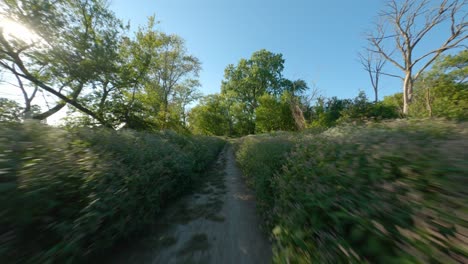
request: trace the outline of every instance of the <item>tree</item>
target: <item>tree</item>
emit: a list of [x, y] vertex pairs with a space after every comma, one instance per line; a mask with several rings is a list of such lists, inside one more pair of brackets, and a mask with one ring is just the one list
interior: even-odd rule
[[327, 127], [335, 126], [342, 114], [342, 111], [350, 107], [353, 102], [349, 99], [338, 99], [337, 97], [327, 98], [319, 97], [314, 108], [314, 119], [312, 122], [312, 126]]
[[262, 95], [259, 99], [260, 104], [256, 111], [256, 126], [257, 132], [261, 133], [275, 131], [279, 130], [288, 131], [296, 130], [295, 120], [293, 117], [293, 113], [291, 110], [291, 96], [288, 92], [284, 92], [282, 96], [279, 98], [269, 94]]
[[373, 120], [393, 119], [399, 116], [398, 112], [395, 107], [387, 105], [381, 102], [370, 102], [367, 97], [364, 91], [360, 91], [358, 95], [351, 101], [349, 103], [344, 109], [340, 111], [340, 117], [338, 122], [363, 122]]
[[400, 116], [401, 118], [403, 115], [403, 93], [397, 93], [395, 94], [387, 96], [384, 96], [383, 101], [382, 99], [382, 104], [387, 107], [393, 108]]
[[21, 108], [21, 115], [22, 115], [26, 118], [31, 118], [32, 116], [32, 106], [33, 108], [32, 102], [38, 90], [39, 90], [37, 86], [33, 87], [32, 91], [33, 92], [29, 93], [27, 88], [23, 81], [19, 76], [15, 75], [14, 77], [16, 78], [17, 83], [12, 83], [8, 81], [0, 81], [20, 89], [23, 96], [24, 104], [25, 106]]
[[[154, 17], [150, 17], [147, 26], [139, 29], [136, 34], [135, 40], [131, 42], [131, 47], [129, 53], [129, 61], [128, 74], [135, 79], [133, 88], [130, 94], [130, 101], [140, 100], [144, 108], [148, 109], [150, 115], [157, 116], [158, 120], [154, 120], [159, 128], [168, 128], [170, 124], [181, 123], [185, 118], [185, 113], [181, 112], [177, 103], [183, 103], [185, 108], [188, 103], [187, 100], [195, 100], [192, 96], [196, 94], [196, 89], [199, 85], [197, 78], [198, 74], [201, 69], [201, 64], [197, 58], [187, 53], [183, 39], [175, 35], [169, 35], [155, 29], [156, 22]], [[185, 93], [185, 98], [181, 100], [184, 96], [180, 93]]]
[[386, 60], [383, 59], [381, 55], [368, 51], [365, 53], [359, 53], [359, 59], [362, 66], [364, 70], [368, 73], [374, 92], [374, 102], [378, 102], [379, 81], [382, 73], [383, 67], [385, 66]]
[[229, 110], [225, 100], [222, 95], [214, 94], [203, 97], [200, 101], [199, 105], [191, 109], [188, 117], [190, 126], [192, 130], [195, 134], [215, 135], [222, 136], [231, 135]]
[[468, 83], [465, 81], [468, 77], [468, 53], [466, 50], [454, 55], [442, 56], [436, 60], [432, 69], [423, 73], [420, 78], [415, 84], [415, 96], [414, 101], [410, 108], [412, 116], [419, 117], [440, 117], [452, 119], [463, 120], [468, 119]]
[[[114, 127], [123, 127], [139, 130], [157, 130], [168, 128], [185, 130], [186, 108], [192, 101], [198, 99], [199, 95], [196, 90], [199, 85], [197, 78], [200, 67], [200, 63], [196, 57], [187, 54], [183, 40], [179, 36], [166, 34], [156, 29], [157, 23], [154, 16], [148, 19], [147, 25], [139, 28], [132, 39], [125, 36], [118, 36], [118, 45], [109, 50], [113, 52], [113, 58], [109, 58], [107, 67], [108, 71], [102, 71], [92, 82], [92, 91], [78, 99]], [[87, 118], [77, 118], [80, 123], [90, 125], [91, 120]]]
[[283, 87], [284, 91], [281, 99], [287, 99], [290, 108], [291, 116], [295, 123], [297, 131], [303, 130], [305, 127], [305, 120], [303, 110], [301, 109], [302, 107], [301, 95], [309, 88], [307, 84], [304, 80], [300, 79], [293, 81], [286, 79], [282, 79]]
[[[7, 0], [0, 3], [0, 15], [12, 23], [21, 24], [30, 29], [32, 37], [27, 38], [7, 32], [7, 28], [0, 28], [0, 67], [25, 82], [55, 96], [58, 100], [53, 108], [32, 117], [39, 119], [44, 119], [55, 113], [68, 104], [96, 120], [101, 124], [109, 126], [105, 119], [80, 101], [79, 97], [85, 89], [91, 87], [98, 77], [108, 70], [107, 65], [112, 65], [107, 47], [115, 42], [121, 23], [106, 7], [104, 1], [96, 0], [83, 0], [31, 1]], [[31, 96], [27, 100], [32, 101]]]
[[283, 80], [282, 75], [284, 60], [281, 54], [275, 54], [263, 49], [254, 53], [250, 59], [241, 59], [237, 65], [228, 65], [226, 69], [221, 89], [223, 94], [231, 94], [237, 101], [242, 103], [245, 108], [242, 110], [248, 115], [248, 133], [255, 133], [255, 110], [259, 105], [258, 101], [259, 97], [266, 93], [279, 96], [283, 93]]
[[[403, 113], [407, 115], [413, 96], [413, 89], [414, 83], [427, 68], [445, 51], [459, 47], [468, 38], [466, 31], [468, 24], [465, 20], [466, 16], [466, 0], [440, 0], [438, 6], [432, 6], [430, 0], [406, 0], [402, 1], [392, 0], [388, 2], [385, 10], [380, 15], [381, 20], [376, 26], [376, 31], [369, 34], [368, 39], [371, 47], [369, 51], [382, 56], [400, 70], [403, 75], [399, 77], [403, 80]], [[428, 34], [437, 28], [448, 25], [448, 30], [449, 36], [434, 49], [426, 51], [419, 49], [421, 42], [427, 38]], [[393, 41], [394, 50], [386, 50], [385, 45]], [[389, 26], [392, 31], [389, 35], [386, 31]], [[394, 54], [400, 54], [399, 58]]]
[[173, 99], [174, 103], [175, 111], [181, 120], [183, 125], [187, 127], [187, 106], [193, 102], [200, 99], [202, 95], [196, 88], [200, 86], [199, 81], [195, 80], [187, 80], [183, 83], [178, 85], [174, 88], [174, 92]]
[[442, 56], [435, 62], [431, 70], [431, 74], [439, 76], [445, 74], [452, 78], [454, 82], [461, 83], [466, 83], [468, 80], [468, 50], [462, 50], [457, 54]]

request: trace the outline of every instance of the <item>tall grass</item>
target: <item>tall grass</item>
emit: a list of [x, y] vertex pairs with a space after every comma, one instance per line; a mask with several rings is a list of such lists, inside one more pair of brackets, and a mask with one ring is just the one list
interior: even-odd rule
[[[468, 145], [467, 125], [435, 121], [401, 121], [356, 127], [351, 126], [334, 128], [317, 135], [302, 135], [291, 141], [291, 135], [286, 139], [251, 138], [242, 142], [237, 153], [238, 161], [247, 176], [264, 182], [254, 182], [254, 190], [261, 189], [258, 199], [270, 206], [261, 210], [275, 239], [275, 262], [284, 263], [466, 263], [468, 259], [467, 243], [468, 229], [466, 214], [468, 207], [468, 163], [465, 156]], [[249, 155], [254, 152], [268, 156], [275, 144], [276, 139], [287, 146], [285, 154], [278, 148], [275, 156], [285, 156], [285, 159], [273, 159], [268, 162], [261, 155]], [[260, 166], [267, 166], [268, 175], [257, 178], [257, 161]]]
[[80, 261], [94, 252], [110, 247], [117, 240], [125, 237], [154, 221], [165, 204], [188, 189], [199, 174], [204, 169], [214, 160], [223, 145], [222, 141], [216, 138], [184, 136], [169, 132], [154, 134], [125, 131], [117, 132], [104, 129], [89, 130], [85, 129], [69, 132], [35, 123], [2, 125], [0, 129], [0, 263], [72, 263]]

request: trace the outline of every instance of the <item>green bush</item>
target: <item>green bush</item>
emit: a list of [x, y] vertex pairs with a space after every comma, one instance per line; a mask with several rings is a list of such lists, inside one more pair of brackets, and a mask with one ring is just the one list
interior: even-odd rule
[[34, 263], [71, 262], [80, 261], [94, 252], [108, 248], [118, 240], [132, 234], [153, 221], [167, 201], [176, 197], [189, 188], [200, 172], [213, 161], [223, 144], [222, 140], [215, 138], [182, 136], [168, 131], [155, 134], [127, 131], [113, 131], [105, 129], [83, 129], [69, 132], [34, 123], [5, 125], [0, 126], [0, 216], [0, 262]]
[[[297, 144], [287, 155], [287, 161], [278, 169], [277, 165], [270, 167], [274, 172], [263, 176], [269, 179], [273, 188], [266, 200], [272, 205], [266, 213], [274, 222], [273, 234], [275, 238], [274, 260], [279, 263], [421, 263], [451, 263], [464, 262], [468, 256], [466, 240], [468, 200], [466, 188], [468, 181], [468, 164], [465, 159], [468, 146], [467, 124], [458, 124], [436, 121], [398, 121], [359, 127], [337, 127], [318, 135], [301, 136]], [[259, 169], [242, 166], [252, 172]], [[263, 162], [258, 166], [269, 166]], [[252, 165], [257, 160], [249, 160]], [[245, 160], [239, 159], [241, 165]], [[239, 151], [245, 148], [240, 146]]]
[[275, 136], [248, 136], [241, 139], [237, 147], [239, 148], [236, 152], [236, 157], [248, 185], [254, 189], [257, 197], [257, 208], [264, 217], [265, 223], [267, 228], [271, 228], [271, 225], [275, 222], [272, 215], [267, 212], [274, 207], [273, 193], [277, 188], [271, 176], [276, 171], [280, 169], [285, 162], [286, 154], [291, 150], [294, 145], [294, 141], [287, 134]]

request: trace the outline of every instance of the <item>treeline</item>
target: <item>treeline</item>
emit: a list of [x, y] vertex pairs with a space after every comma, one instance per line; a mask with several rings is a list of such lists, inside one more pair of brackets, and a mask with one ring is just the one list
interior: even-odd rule
[[198, 75], [201, 68], [201, 62], [187, 51], [183, 39], [176, 35], [164, 33], [157, 29], [158, 22], [151, 16], [147, 25], [138, 27], [134, 34], [129, 33], [130, 26], [117, 17], [108, 7], [106, 1], [95, 0], [22, 1], [15, 0], [0, 2], [0, 15], [8, 22], [31, 29], [31, 37], [0, 32], [0, 70], [4, 73], [5, 79], [23, 95], [23, 102], [0, 99], [0, 121], [19, 121], [27, 119], [45, 120], [68, 105], [69, 109], [66, 122], [67, 126], [103, 126], [116, 129], [124, 127], [136, 130], [157, 131], [161, 129], [171, 129], [179, 131], [187, 131], [186, 117], [187, 105], [200, 97]]
[[118, 132], [104, 128], [93, 129], [81, 128], [70, 132], [32, 122], [21, 124], [2, 124], [0, 130], [0, 263], [73, 263], [82, 262], [95, 254], [111, 247], [116, 242], [129, 236], [154, 223], [165, 204], [192, 188], [195, 182], [201, 180], [202, 173], [216, 158], [224, 143], [221, 139], [199, 136], [185, 136], [169, 131], [155, 133], [139, 132], [127, 130]]
[[[179, 36], [162, 32], [157, 29], [158, 22], [151, 16], [146, 26], [140, 26], [133, 35], [128, 32], [130, 27], [109, 10], [104, 1], [96, 0], [23, 1], [16, 0], [0, 2], [0, 13], [6, 20], [18, 22], [31, 30], [34, 37], [24, 39], [19, 35], [0, 33], [0, 70], [8, 76], [24, 97], [22, 103], [0, 98], [0, 121], [19, 121], [30, 118], [44, 120], [69, 105], [66, 126], [105, 126], [113, 129], [124, 127], [136, 130], [150, 130], [171, 129], [182, 132], [192, 131], [200, 134], [238, 136], [277, 130], [293, 131], [316, 126], [329, 127], [339, 123], [351, 121], [378, 120], [400, 117], [441, 117], [459, 120], [467, 119], [468, 100], [466, 79], [468, 55], [466, 50], [453, 55], [443, 56], [442, 51], [435, 54], [433, 68], [411, 76], [411, 85], [404, 84], [406, 97], [399, 93], [379, 101], [370, 101], [362, 93], [353, 99], [325, 98], [301, 79], [291, 80], [283, 76], [284, 62], [282, 55], [263, 50], [257, 51], [248, 59], [241, 59], [237, 64], [226, 67], [220, 93], [203, 97], [197, 89], [200, 85], [198, 75], [201, 69], [201, 62], [188, 52], [183, 41]], [[42, 109], [37, 105], [39, 98], [47, 97], [47, 109]], [[200, 99], [200, 104], [189, 111], [188, 106]], [[457, 33], [456, 39], [464, 37]], [[446, 51], [455, 47], [441, 49]], [[369, 65], [375, 62], [369, 59]], [[379, 91], [376, 85], [375, 94]]]
[[466, 80], [468, 73], [468, 51], [462, 51], [455, 55], [441, 56], [435, 63], [431, 70], [425, 72], [414, 84], [414, 96], [410, 105], [408, 115], [403, 115], [403, 98], [401, 93], [385, 97], [382, 101], [370, 101], [364, 92], [360, 92], [358, 96], [352, 99], [340, 99], [336, 97], [326, 98], [319, 95], [317, 90], [310, 89], [305, 81], [300, 79], [293, 81], [286, 79], [282, 75], [284, 61], [281, 54], [275, 54], [265, 50], [261, 50], [254, 53], [250, 59], [241, 59], [237, 66], [229, 65], [225, 71], [225, 76], [220, 94], [209, 95], [202, 98], [199, 104], [189, 112], [189, 122], [193, 132], [211, 135], [218, 135], [237, 136], [281, 130], [286, 131], [299, 131], [305, 128], [318, 127], [325, 128], [348, 122], [354, 122], [375, 121], [405, 117], [415, 118], [434, 117], [465, 121], [468, 117], [468, 84]]
[[465, 189], [467, 172], [466, 153], [468, 139], [466, 123], [406, 121], [402, 120], [362, 126], [339, 126], [320, 133], [280, 133], [244, 137], [237, 144], [236, 157], [250, 186], [255, 190], [258, 209], [263, 217], [265, 230], [272, 236], [274, 243], [274, 263], [463, 263], [467, 261], [466, 240], [466, 221], [465, 213], [468, 208], [468, 194]]

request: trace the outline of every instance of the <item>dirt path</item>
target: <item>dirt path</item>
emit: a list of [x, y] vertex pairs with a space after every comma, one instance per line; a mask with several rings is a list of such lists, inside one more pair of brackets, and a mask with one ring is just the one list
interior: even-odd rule
[[266, 238], [259, 229], [259, 220], [256, 214], [254, 197], [244, 184], [240, 171], [236, 165], [232, 147], [227, 146], [220, 155], [216, 164], [208, 171], [203, 185], [192, 194], [187, 196], [171, 206], [161, 217], [145, 238], [126, 246], [112, 257], [109, 263], [220, 263], [224, 264], [255, 263], [271, 263], [271, 246]]

